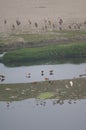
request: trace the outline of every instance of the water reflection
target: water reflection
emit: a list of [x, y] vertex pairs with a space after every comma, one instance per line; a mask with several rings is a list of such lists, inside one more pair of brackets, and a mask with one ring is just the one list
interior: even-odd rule
[[[64, 105], [65, 103], [72, 104], [76, 104], [83, 99], [79, 100], [81, 99], [74, 100], [70, 99], [69, 100], [57, 99], [51, 99], [45, 100], [35, 99], [34, 103], [35, 103], [36, 106], [44, 106], [45, 107], [46, 106], [48, 101], [50, 100], [53, 106], [58, 105]], [[85, 98], [84, 100], [86, 100]]]
[[[64, 107], [64, 104], [74, 105], [74, 104], [78, 105], [76, 104], [82, 101], [85, 101], [84, 104], [86, 105], [86, 99], [79, 99], [75, 100], [69, 99], [70, 100], [56, 99], [48, 99], [44, 100], [31, 98], [30, 99], [24, 100], [21, 102], [26, 102], [27, 100], [28, 104], [31, 103], [32, 103], [34, 108], [37, 107], [47, 107], [48, 103], [50, 102], [52, 106], [58, 106], [56, 107], [61, 106], [63, 105]], [[10, 109], [14, 109], [15, 107], [15, 103], [18, 103], [22, 101], [16, 101], [18, 102], [14, 101], [7, 101], [1, 102], [0, 100], [0, 104], [1, 106], [0, 107], [2, 107], [1, 103], [2, 104], [3, 102], [5, 106], [5, 108]]]
[[60, 130], [69, 130], [67, 129], [74, 130], [82, 130], [80, 129], [85, 130], [86, 128], [86, 113], [85, 115], [86, 109], [86, 100], [77, 100], [75, 105], [73, 102], [75, 101], [71, 100], [71, 104], [67, 102], [69, 102], [69, 100], [65, 100], [64, 103], [61, 99], [61, 101], [53, 99], [43, 100], [33, 99], [29, 99], [28, 100], [9, 102], [0, 102], [0, 129], [3, 130], [15, 130], [13, 129], [20, 130], [41, 130], [50, 130], [54, 129], [55, 130], [59, 129]]

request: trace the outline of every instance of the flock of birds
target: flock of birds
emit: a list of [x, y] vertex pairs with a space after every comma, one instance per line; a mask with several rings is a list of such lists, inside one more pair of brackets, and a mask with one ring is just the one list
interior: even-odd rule
[[[0, 75], [0, 80], [2, 83], [5, 79], [5, 75]], [[26, 74], [26, 78], [31, 78], [31, 73], [27, 73], [29, 74]], [[49, 74], [52, 75], [54, 74], [52, 69], [51, 71], [50, 69]], [[44, 74], [44, 70], [41, 71], [41, 76], [45, 75]], [[48, 79], [50, 78], [45, 78], [46, 81], [50, 80]]]
[[[31, 73], [27, 73], [26, 76], [26, 78], [31, 78]], [[54, 73], [53, 69], [52, 71], [51, 69], [49, 72], [49, 75], [53, 75]], [[44, 76], [44, 70], [41, 70], [41, 76]], [[49, 81], [49, 77], [48, 79], [46, 76], [45, 81]]]
[[[5, 79], [5, 75], [0, 74], [0, 80], [2, 83]], [[26, 76], [26, 78], [31, 78], [31, 73], [27, 73]], [[49, 73], [49, 75], [54, 75], [54, 71], [52, 70], [50, 70]], [[80, 74], [79, 77], [86, 77], [86, 76], [85, 72], [84, 74]], [[45, 74], [44, 70], [41, 70], [41, 76], [44, 76], [44, 72]], [[73, 82], [71, 80], [70, 82], [70, 86], [73, 86]], [[45, 81], [50, 81], [48, 77], [47, 78], [46, 76]]]
[[[62, 26], [65, 25], [65, 21], [64, 23], [65, 20], [63, 18], [59, 17], [58, 16], [57, 21], [53, 21], [48, 18], [44, 18], [43, 22], [42, 20], [41, 31], [48, 31], [49, 29], [53, 30], [58, 29], [59, 30], [63, 30], [64, 27]], [[84, 20], [83, 23], [77, 22], [75, 22], [67, 24], [66, 29], [72, 30], [70, 29], [80, 30], [83, 25], [86, 25], [86, 20]], [[34, 21], [33, 21], [29, 19], [27, 22], [28, 27], [28, 31], [31, 26], [32, 28], [35, 27], [35, 29], [39, 29], [40, 27], [40, 25], [41, 23]], [[13, 24], [12, 22], [11, 29], [12, 30], [16, 30], [19, 26], [23, 26], [23, 22], [22, 24], [21, 20], [16, 20]], [[4, 21], [4, 25], [7, 25], [8, 24], [8, 20], [5, 19]]]

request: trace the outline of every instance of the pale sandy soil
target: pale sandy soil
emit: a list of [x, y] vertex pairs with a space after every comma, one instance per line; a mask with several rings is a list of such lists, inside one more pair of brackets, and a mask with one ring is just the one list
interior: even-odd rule
[[[39, 26], [39, 30], [43, 29], [45, 20], [49, 21], [49, 20], [56, 25], [57, 28], [58, 24], [59, 18], [60, 16], [62, 18], [64, 22], [64, 26], [66, 26], [66, 24], [75, 23], [84, 23], [82, 22], [86, 21], [86, 0], [0, 0], [0, 32], [11, 32], [12, 30], [12, 25], [15, 25], [16, 31], [34, 31], [35, 29], [34, 21], [35, 22], [37, 22]], [[20, 27], [17, 27], [16, 23], [16, 19], [17, 20], [21, 21], [21, 23]], [[7, 23], [5, 24], [4, 25], [4, 20], [7, 20]], [[31, 21], [31, 25], [29, 24], [29, 20]]]

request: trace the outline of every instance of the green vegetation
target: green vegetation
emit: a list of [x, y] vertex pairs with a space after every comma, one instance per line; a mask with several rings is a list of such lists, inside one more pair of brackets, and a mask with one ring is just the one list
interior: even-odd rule
[[86, 35], [86, 31], [82, 30], [64, 30], [60, 32], [60, 36], [64, 36], [68, 38], [69, 36], [69, 38], [80, 37], [85, 37]]
[[11, 36], [15, 38], [15, 39], [22, 38], [27, 42], [32, 43], [36, 43], [37, 44], [39, 42], [47, 40], [56, 39], [54, 38], [58, 37], [58, 33], [52, 34], [54, 33], [50, 34], [45, 34], [47, 33], [43, 34], [15, 34]]
[[15, 43], [21, 42], [19, 43], [24, 42], [30, 44], [32, 43], [33, 45], [33, 43], [37, 45], [39, 42], [43, 42], [43, 41], [55, 39], [59, 36], [61, 35], [58, 33], [52, 33], [46, 34], [47, 33], [43, 34], [13, 34], [5, 36], [0, 36], [0, 45], [4, 45], [2, 46], [7, 45], [5, 46], [10, 45], [14, 43], [17, 44]]
[[4, 37], [0, 37], [0, 52], [5, 52], [5, 51], [9, 52], [5, 54], [2, 58], [0, 56], [0, 61], [9, 66], [13, 66], [28, 65], [39, 64], [64, 62], [64, 60], [68, 61], [70, 58], [74, 60], [75, 63], [77, 59], [81, 58], [85, 60], [86, 60], [86, 31], [81, 30], [83, 31], [75, 30], [77, 31], [71, 30], [72, 31], [64, 30], [63, 31], [49, 32], [51, 33], [46, 32], [45, 34], [12, 34]]
[[[9, 34], [5, 36], [0, 34], [0, 46], [3, 48], [0, 48], [1, 53], [2, 52], [5, 50], [7, 51], [16, 49], [24, 47], [22, 48], [24, 48], [36, 46], [47, 45], [44, 43], [48, 42], [46, 43], [49, 44], [48, 41], [52, 43], [52, 39], [53, 41], [53, 43], [57, 41], [61, 42], [59, 43], [63, 42], [64, 44], [65, 40], [65, 39], [69, 41], [69, 43], [72, 39], [73, 41], [76, 40], [74, 41], [78, 40], [76, 41], [83, 40], [83, 42], [85, 37], [86, 39], [86, 32], [86, 31], [80, 30], [82, 31], [78, 30], [64, 30], [62, 31], [48, 32], [42, 33], [38, 34], [40, 33], [32, 34]], [[86, 40], [85, 38], [85, 42]]]
[[[0, 84], [0, 101], [13, 101], [22, 100], [30, 98], [48, 99], [50, 98], [62, 100], [70, 99], [71, 101], [71, 99], [75, 100], [80, 99], [86, 99], [86, 79], [84, 78], [78, 78], [80, 79], [65, 80], [49, 81], [30, 83], [7, 84]], [[73, 83], [73, 84], [71, 87], [70, 81], [74, 82]]]
[[63, 61], [66, 57], [66, 59], [73, 58], [86, 58], [86, 44], [84, 43], [79, 42], [77, 43], [78, 42], [74, 43], [64, 44], [59, 45], [61, 44], [57, 45], [51, 45], [44, 47], [32, 48], [28, 48], [12, 51], [5, 54], [1, 60], [2, 60], [2, 62], [9, 65], [9, 64], [12, 65], [32, 64], [41, 63], [48, 63], [50, 61], [57, 61], [61, 59], [62, 60], [63, 58]]
[[48, 99], [53, 97], [54, 95], [54, 93], [50, 92], [44, 92], [46, 93], [42, 93], [36, 98], [41, 99]]

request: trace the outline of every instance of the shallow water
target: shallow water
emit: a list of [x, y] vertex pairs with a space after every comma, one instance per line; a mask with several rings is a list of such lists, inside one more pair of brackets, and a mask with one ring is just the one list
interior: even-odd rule
[[26, 99], [28, 100], [9, 102], [0, 102], [0, 129], [3, 130], [40, 130], [58, 130], [56, 129], [63, 130], [85, 130], [86, 128], [86, 100], [81, 100], [73, 101], [72, 99], [71, 103], [68, 103], [68, 100], [64, 101], [64, 102], [62, 105], [58, 104], [54, 104], [55, 99], [50, 100], [40, 101], [36, 99]]
[[[1, 83], [26, 83], [30, 82], [45, 81], [47, 77], [50, 80], [68, 79], [78, 78], [79, 76], [80, 75], [86, 73], [86, 63], [81, 63], [83, 64], [65, 64], [49, 65], [43, 65], [29, 66], [25, 67], [27, 66], [15, 67], [7, 67], [2, 64], [0, 64], [0, 74], [6, 75], [5, 76], [5, 80], [2, 81], [4, 82], [0, 82]], [[51, 75], [50, 73], [51, 69], [53, 71]], [[43, 74], [42, 76], [42, 72], [40, 71], [44, 71]], [[30, 74], [30, 76], [27, 75]]]

